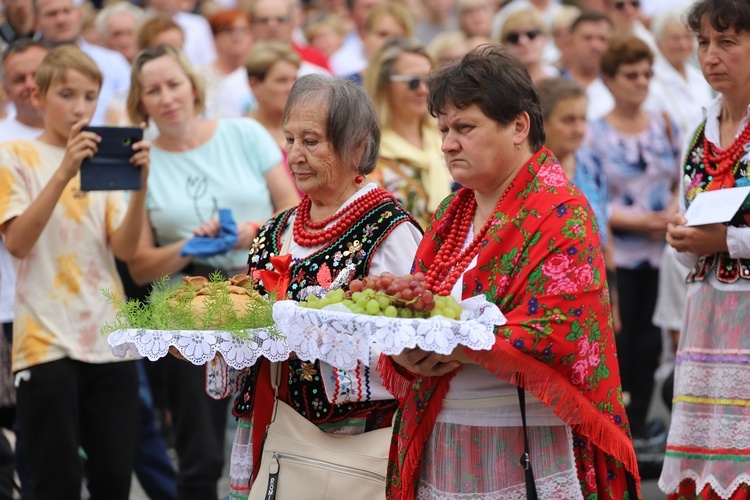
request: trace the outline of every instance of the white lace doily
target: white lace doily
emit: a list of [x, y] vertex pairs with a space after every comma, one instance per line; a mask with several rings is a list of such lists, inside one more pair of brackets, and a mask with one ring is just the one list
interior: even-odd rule
[[321, 310], [305, 308], [292, 301], [281, 301], [274, 304], [273, 315], [277, 327], [287, 339], [298, 357], [308, 361], [319, 359], [340, 369], [355, 370], [358, 361], [369, 363], [371, 346], [376, 343], [384, 355], [396, 355], [408, 348], [420, 347], [424, 350], [448, 355], [460, 344], [475, 350], [489, 350], [495, 342], [494, 327], [505, 324], [506, 319], [496, 305], [487, 301], [484, 296], [476, 296], [462, 302], [462, 313], [460, 322], [439, 316], [428, 319], [413, 319], [378, 317], [350, 313], [332, 309], [341, 305], [329, 306]]
[[262, 356], [273, 361], [284, 361], [293, 351], [302, 359], [308, 361], [319, 359], [339, 369], [354, 370], [358, 361], [369, 363], [372, 344], [376, 343], [385, 355], [400, 354], [404, 349], [417, 347], [442, 354], [450, 354], [456, 346], [463, 345], [475, 350], [488, 350], [495, 342], [494, 328], [505, 323], [506, 319], [497, 307], [480, 295], [462, 302], [463, 311], [460, 321], [437, 317], [426, 319], [408, 319], [366, 316], [328, 309], [320, 310], [301, 307], [295, 301], [280, 301], [273, 305], [273, 315], [278, 331], [266, 328], [255, 329], [247, 332], [247, 338], [239, 339], [228, 331], [215, 331], [122, 329], [109, 334], [108, 341], [113, 353], [120, 357], [144, 357], [154, 361], [167, 355], [170, 347], [175, 347], [187, 360], [197, 365], [206, 364], [220, 352], [230, 367], [240, 369], [253, 365]]
[[152, 361], [167, 356], [170, 347], [174, 347], [188, 360], [194, 364], [201, 365], [211, 361], [220, 352], [230, 367], [240, 369], [254, 365], [261, 355], [273, 361], [282, 361], [288, 359], [291, 350], [283, 336], [266, 328], [249, 330], [247, 339], [239, 339], [228, 331], [162, 330], [124, 329], [115, 331], [109, 335], [108, 342], [114, 354], [120, 357], [145, 357]]

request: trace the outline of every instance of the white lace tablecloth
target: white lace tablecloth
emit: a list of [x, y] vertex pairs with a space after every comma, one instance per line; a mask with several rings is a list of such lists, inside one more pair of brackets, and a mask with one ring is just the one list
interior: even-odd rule
[[152, 361], [167, 355], [171, 345], [187, 359], [196, 365], [208, 363], [220, 352], [229, 366], [238, 369], [253, 365], [262, 356], [274, 361], [284, 361], [292, 352], [305, 361], [321, 360], [339, 369], [354, 370], [358, 361], [369, 363], [371, 346], [376, 343], [383, 354], [390, 355], [400, 354], [404, 349], [417, 347], [442, 354], [449, 354], [460, 344], [475, 350], [486, 350], [491, 348], [495, 341], [494, 329], [507, 321], [495, 304], [489, 302], [481, 295], [461, 302], [463, 310], [460, 322], [438, 316], [428, 319], [408, 319], [366, 316], [338, 310], [333, 306], [320, 310], [305, 308], [292, 301], [281, 301], [274, 304], [273, 315], [278, 331], [270, 328], [256, 329], [246, 332], [247, 337], [241, 340], [226, 331], [213, 331], [122, 329], [109, 334], [108, 341], [114, 354], [121, 357], [145, 357]]

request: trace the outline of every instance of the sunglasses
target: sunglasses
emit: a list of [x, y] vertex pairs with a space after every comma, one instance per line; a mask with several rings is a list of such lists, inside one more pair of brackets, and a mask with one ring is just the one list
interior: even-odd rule
[[419, 86], [420, 83], [427, 83], [427, 76], [405, 75], [393, 75], [389, 78], [391, 82], [406, 82], [410, 90], [416, 90]]
[[529, 31], [516, 32], [512, 32], [506, 35], [504, 39], [506, 43], [509, 43], [514, 45], [519, 43], [522, 35], [530, 40], [534, 40], [538, 36], [541, 34], [541, 30], [537, 29], [527, 30]]
[[629, 4], [635, 9], [638, 9], [640, 6], [640, 0], [631, 0], [629, 1], [618, 1], [614, 2], [614, 6], [616, 9], [621, 11], [625, 9], [626, 5]]
[[631, 72], [621, 73], [621, 75], [630, 81], [635, 81], [641, 76], [642, 76], [649, 80], [654, 76], [653, 70], [649, 70], [644, 72], [633, 71]]
[[263, 17], [255, 18], [253, 21], [254, 24], [266, 25], [270, 24], [274, 22], [278, 24], [286, 24], [290, 21], [290, 17], [286, 16], [282, 17]]

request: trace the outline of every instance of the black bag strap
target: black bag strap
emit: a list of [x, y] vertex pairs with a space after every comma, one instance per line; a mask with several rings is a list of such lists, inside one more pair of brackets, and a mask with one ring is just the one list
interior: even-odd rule
[[530, 459], [530, 454], [526, 418], [525, 397], [525, 393], [524, 389], [517, 385], [518, 396], [520, 407], [523, 429], [524, 452], [520, 458], [520, 463], [524, 470], [525, 480], [527, 495], [527, 500], [538, 500], [538, 496], [536, 488], [534, 475]]

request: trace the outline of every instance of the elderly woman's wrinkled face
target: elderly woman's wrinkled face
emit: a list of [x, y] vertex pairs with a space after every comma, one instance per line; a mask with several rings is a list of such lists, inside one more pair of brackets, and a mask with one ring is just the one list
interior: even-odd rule
[[695, 37], [681, 21], [667, 23], [663, 29], [661, 38], [658, 42], [658, 47], [665, 58], [671, 65], [680, 68], [685, 64], [692, 55], [695, 44]]
[[498, 188], [507, 177], [510, 172], [504, 172], [512, 162], [515, 152], [515, 144], [522, 142], [525, 136], [521, 138], [513, 122], [505, 128], [489, 117], [475, 104], [461, 110], [447, 103], [443, 114], [438, 116], [438, 126], [442, 136], [442, 150], [451, 175], [455, 181], [480, 193], [491, 192]]
[[326, 135], [327, 108], [318, 102], [298, 103], [288, 114], [286, 122], [282, 126], [286, 141], [285, 148], [290, 169], [299, 190], [308, 195], [316, 202], [320, 200], [334, 199], [343, 186], [351, 184], [355, 174], [354, 169], [344, 165], [332, 146]]

